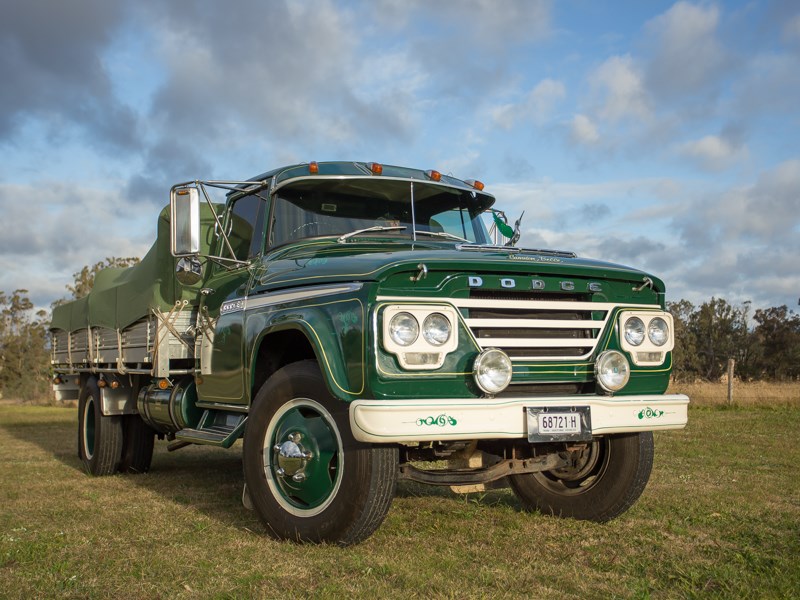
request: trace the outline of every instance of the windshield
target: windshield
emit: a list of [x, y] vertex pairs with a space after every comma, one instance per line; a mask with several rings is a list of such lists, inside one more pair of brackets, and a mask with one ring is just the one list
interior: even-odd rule
[[[407, 181], [372, 179], [323, 180], [304, 180], [280, 189], [275, 198], [270, 235], [270, 248], [305, 238], [324, 236], [344, 236], [351, 241], [360, 236], [378, 235], [384, 237], [411, 239], [415, 229], [419, 234], [436, 233], [445, 235], [424, 235], [425, 240], [448, 239], [455, 241], [454, 236], [470, 242], [482, 244], [490, 242], [485, 226], [480, 216], [494, 201], [491, 197], [475, 195], [467, 191], [417, 182], [413, 184], [414, 205], [412, 218], [412, 184]], [[359, 230], [367, 230], [351, 236], [346, 236]]]

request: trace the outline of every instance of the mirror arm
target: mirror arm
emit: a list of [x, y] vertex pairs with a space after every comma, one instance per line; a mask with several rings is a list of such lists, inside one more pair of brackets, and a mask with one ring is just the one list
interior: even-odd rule
[[[215, 210], [214, 209], [211, 201], [203, 182], [197, 181], [195, 183], [199, 186], [215, 220], [217, 226], [227, 248], [230, 253], [231, 257], [236, 257], [233, 249]], [[222, 257], [218, 257], [224, 260], [231, 260], [238, 263], [243, 263], [246, 261], [239, 261], [235, 258], [229, 259], [225, 259]]]

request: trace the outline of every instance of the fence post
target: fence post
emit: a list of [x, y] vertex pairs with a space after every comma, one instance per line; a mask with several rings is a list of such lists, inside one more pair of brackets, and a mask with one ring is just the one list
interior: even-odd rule
[[727, 400], [728, 406], [733, 406], [733, 389], [734, 369], [735, 361], [732, 357], [728, 359], [727, 382], [728, 386], [727, 395]]

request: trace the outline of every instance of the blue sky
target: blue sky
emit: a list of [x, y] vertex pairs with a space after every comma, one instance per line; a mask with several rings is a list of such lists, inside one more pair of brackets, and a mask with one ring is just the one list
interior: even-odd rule
[[685, 298], [699, 304], [715, 295], [735, 303], [752, 300], [755, 307], [796, 305], [800, 296], [800, 30], [800, 4], [792, 2], [620, 2], [512, 0], [231, 1], [126, 3], [112, 0], [39, 1], [2, 3], [0, 36], [0, 203], [6, 227], [0, 241], [0, 291], [26, 288], [40, 307], [64, 295], [75, 271], [108, 256], [142, 256], [154, 239], [156, 217], [173, 183], [198, 178], [243, 179], [281, 165], [312, 160], [363, 160], [433, 169], [483, 181], [512, 219], [525, 209], [521, 245], [564, 249], [649, 270], [666, 281], [670, 301]]

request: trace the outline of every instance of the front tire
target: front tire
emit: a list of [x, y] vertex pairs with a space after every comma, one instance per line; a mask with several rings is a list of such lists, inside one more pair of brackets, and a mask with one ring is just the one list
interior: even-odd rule
[[87, 472], [92, 475], [101, 476], [110, 475], [116, 472], [121, 458], [123, 441], [122, 420], [120, 416], [106, 416], [102, 415], [100, 392], [96, 379], [92, 377], [87, 380], [81, 390], [79, 398], [78, 443], [79, 449], [79, 456]]
[[612, 435], [594, 438], [582, 452], [573, 451], [573, 462], [570, 466], [546, 472], [509, 476], [511, 487], [526, 509], [553, 515], [600, 522], [608, 521], [622, 514], [639, 498], [647, 483], [652, 469], [654, 445], [652, 432]]
[[245, 480], [253, 506], [270, 534], [278, 539], [317, 543], [325, 542], [347, 545], [358, 543], [373, 533], [384, 519], [394, 497], [398, 459], [397, 447], [381, 447], [357, 442], [350, 433], [347, 405], [330, 395], [316, 361], [302, 361], [285, 366], [272, 375], [257, 394], [248, 418], [243, 450]]

